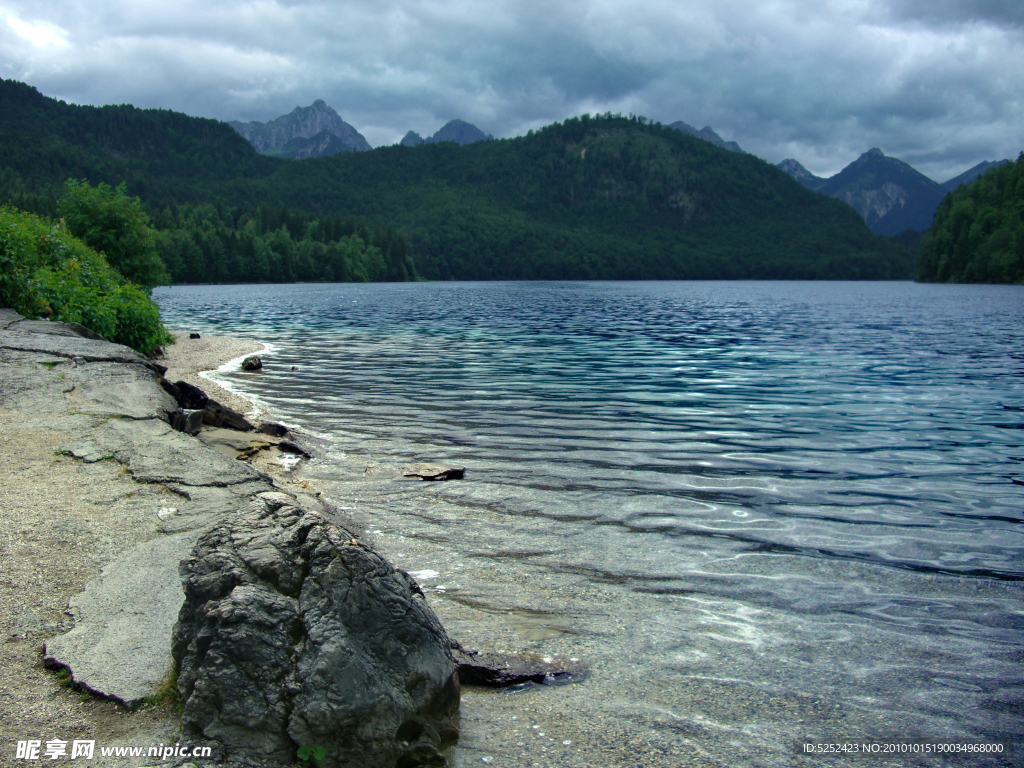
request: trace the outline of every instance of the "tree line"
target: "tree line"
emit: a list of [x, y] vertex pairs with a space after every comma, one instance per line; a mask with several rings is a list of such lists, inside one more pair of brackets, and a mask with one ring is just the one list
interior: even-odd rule
[[[159, 110], [140, 110], [130, 106], [85, 108], [49, 99], [22, 83], [0, 82], [0, 105], [6, 111], [0, 129], [0, 199], [47, 216], [68, 177], [116, 186], [124, 182], [168, 240], [159, 250], [173, 281], [222, 282], [239, 280], [444, 279], [686, 279], [707, 278], [906, 279], [912, 275], [915, 256], [911, 249], [871, 233], [850, 206], [807, 190], [777, 168], [753, 156], [723, 150], [697, 138], [633, 115], [583, 115], [516, 138], [461, 146], [452, 143], [383, 147], [372, 151], [295, 161], [260, 156], [226, 124]], [[270, 209], [305, 219], [302, 226], [271, 222]], [[354, 223], [350, 234], [323, 234], [339, 217]]]
[[987, 283], [1024, 283], [1024, 152], [1016, 161], [991, 169], [973, 182], [959, 187], [944, 198], [938, 209], [932, 226], [923, 239], [917, 269], [917, 280], [925, 282]]

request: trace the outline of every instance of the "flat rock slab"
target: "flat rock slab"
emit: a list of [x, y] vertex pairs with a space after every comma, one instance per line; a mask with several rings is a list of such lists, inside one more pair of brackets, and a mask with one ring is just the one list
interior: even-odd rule
[[27, 352], [23, 350], [11, 350], [0, 345], [0, 378], [4, 382], [0, 392], [0, 407], [28, 413], [55, 415], [66, 415], [70, 407], [65, 396], [74, 390], [74, 383], [66, 377], [74, 367], [74, 363], [65, 358], [43, 353]]
[[75, 386], [67, 395], [72, 411], [94, 415], [116, 415], [134, 419], [157, 419], [169, 422], [170, 416], [178, 407], [174, 399], [160, 387], [152, 371], [140, 366], [128, 366], [104, 361], [70, 367], [65, 374], [65, 380]]
[[184, 599], [180, 583], [171, 576], [177, 572], [179, 562], [189, 554], [199, 535], [198, 530], [170, 536], [161, 536], [144, 543], [109, 565], [86, 585], [85, 591], [69, 602], [77, 624], [73, 630], [46, 643], [45, 662], [68, 667], [75, 682], [97, 693], [114, 699], [130, 707], [138, 704], [166, 679], [172, 663], [170, 652], [171, 635]]
[[464, 479], [465, 468], [457, 468], [445, 465], [426, 463], [418, 463], [402, 468], [403, 476], [407, 478], [418, 478], [423, 480], [436, 481], [455, 479]]
[[587, 670], [581, 663], [560, 659], [545, 659], [515, 654], [482, 653], [455, 647], [453, 652], [461, 684], [491, 687], [505, 687], [532, 683], [544, 685], [559, 685], [586, 680]]
[[[20, 322], [0, 331], [0, 347], [8, 349], [44, 353], [70, 359], [78, 359], [84, 362], [104, 361], [140, 365], [154, 370], [156, 366], [141, 355], [127, 347], [109, 342], [83, 338], [75, 334], [67, 336], [52, 332], [48, 333], [29, 333], [17, 332]], [[39, 325], [33, 322], [32, 326]]]
[[106, 452], [112, 452], [116, 459], [129, 467], [133, 477], [138, 481], [189, 486], [208, 486], [223, 487], [235, 484], [268, 479], [252, 466], [205, 448], [192, 437], [174, 430], [169, 424], [154, 420], [135, 421], [127, 419], [111, 419], [95, 432], [93, 438]]

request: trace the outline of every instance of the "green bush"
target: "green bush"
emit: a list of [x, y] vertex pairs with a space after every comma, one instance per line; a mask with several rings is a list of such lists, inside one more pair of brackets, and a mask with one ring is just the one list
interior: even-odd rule
[[129, 346], [147, 355], [171, 341], [171, 336], [161, 324], [158, 310], [143, 289], [130, 283], [108, 264], [103, 257], [69, 234], [61, 222], [53, 224], [37, 216], [0, 206], [0, 306], [9, 306], [27, 317], [48, 317], [59, 321], [80, 323], [111, 341]]
[[150, 225], [149, 216], [142, 210], [139, 198], [129, 198], [125, 182], [114, 188], [102, 182], [93, 188], [86, 181], [68, 179], [63, 195], [58, 204], [58, 213], [70, 233], [104, 256], [108, 263], [130, 281], [149, 290], [158, 285], [169, 284], [170, 276], [157, 253], [158, 234]]

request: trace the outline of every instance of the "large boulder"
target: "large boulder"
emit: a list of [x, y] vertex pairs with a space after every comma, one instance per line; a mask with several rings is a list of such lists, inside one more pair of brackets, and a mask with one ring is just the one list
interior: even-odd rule
[[459, 686], [449, 638], [413, 579], [361, 544], [347, 531], [316, 512], [303, 511], [281, 493], [261, 493], [252, 511], [230, 518], [207, 532], [179, 567], [186, 595], [171, 642], [183, 702], [183, 726], [188, 736], [218, 741], [233, 759], [294, 765], [300, 748], [324, 747], [323, 768], [346, 766], [405, 768], [446, 765], [438, 750], [459, 736], [455, 725], [459, 702]]

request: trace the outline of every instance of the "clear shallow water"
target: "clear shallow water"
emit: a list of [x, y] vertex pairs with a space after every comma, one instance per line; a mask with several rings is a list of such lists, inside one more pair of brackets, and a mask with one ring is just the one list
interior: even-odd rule
[[[332, 438], [331, 456], [301, 469], [365, 524], [374, 543], [407, 570], [438, 572], [423, 583], [448, 629], [466, 645], [581, 658], [592, 671], [586, 683], [512, 693], [466, 692], [463, 710], [464, 739], [453, 755], [455, 764], [603, 766], [820, 765], [829, 761], [794, 757], [793, 741], [806, 738], [1019, 738], [1024, 732], [1024, 289], [1012, 286], [926, 286], [903, 283], [483, 283], [159, 288], [154, 294], [170, 327], [257, 338], [275, 345], [261, 374], [228, 373], [232, 385], [261, 399], [284, 419]], [[465, 464], [467, 481], [438, 484], [394, 482], [399, 466], [422, 459]]]

